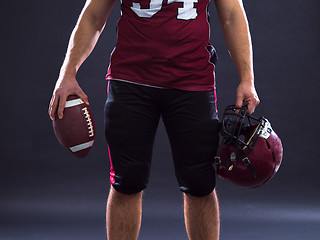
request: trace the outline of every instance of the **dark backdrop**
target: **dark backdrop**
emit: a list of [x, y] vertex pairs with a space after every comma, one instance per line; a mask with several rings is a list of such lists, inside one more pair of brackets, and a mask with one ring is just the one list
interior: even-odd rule
[[[110, 17], [108, 23], [94, 51], [84, 64], [78, 74], [78, 81], [89, 97], [96, 124], [97, 133], [95, 144], [87, 158], [78, 160], [64, 150], [56, 141], [47, 112], [49, 102], [66, 49], [69, 37], [85, 1], [68, 0], [46, 1], [6, 1], [1, 7], [1, 108], [1, 126], [0, 197], [0, 239], [104, 239], [104, 211], [107, 194], [109, 165], [103, 131], [103, 112], [106, 83], [104, 79], [110, 55], [116, 41], [116, 23], [120, 14], [118, 2]], [[219, 180], [217, 188], [221, 206], [222, 228], [222, 239], [259, 239], [316, 239], [320, 222], [319, 187], [319, 125], [318, 94], [320, 87], [319, 80], [320, 56], [319, 15], [319, 0], [296, 0], [258, 1], [248, 0], [244, 2], [250, 24], [254, 49], [256, 86], [261, 102], [256, 111], [257, 116], [263, 115], [271, 121], [274, 128], [283, 141], [284, 153], [283, 163], [278, 173], [270, 182], [258, 189], [245, 189]], [[185, 239], [180, 192], [174, 177], [168, 140], [162, 124], [160, 124], [156, 139], [150, 185], [145, 193], [143, 225], [140, 239]], [[214, 7], [211, 3], [211, 41], [217, 49], [219, 57], [217, 68], [218, 106], [221, 114], [225, 106], [234, 103], [236, 86], [238, 82], [236, 70], [227, 52]]]

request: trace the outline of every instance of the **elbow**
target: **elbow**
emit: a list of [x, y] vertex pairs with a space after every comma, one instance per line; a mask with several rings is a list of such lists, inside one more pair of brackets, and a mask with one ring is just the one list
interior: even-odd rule
[[92, 28], [93, 29], [100, 33], [102, 32], [106, 23], [106, 18], [99, 16], [93, 12], [92, 12], [89, 10], [84, 13], [84, 15], [85, 17]]
[[231, 11], [222, 18], [224, 19], [221, 19], [221, 24], [223, 28], [228, 28], [233, 25], [241, 18], [241, 14], [237, 11]]
[[221, 23], [222, 27], [225, 29], [229, 28], [233, 23], [234, 21], [235, 20], [231, 17], [227, 19], [224, 19]]
[[241, 23], [244, 21], [246, 21], [246, 16], [245, 11], [243, 5], [239, 3], [239, 5], [236, 5], [226, 9], [223, 9], [224, 11], [221, 10], [220, 14], [219, 14], [222, 27], [227, 28], [228, 28], [231, 26], [236, 25], [240, 22]]

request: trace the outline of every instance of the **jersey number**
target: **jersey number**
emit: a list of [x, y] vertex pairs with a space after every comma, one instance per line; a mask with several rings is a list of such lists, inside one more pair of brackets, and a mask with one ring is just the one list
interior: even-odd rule
[[[183, 20], [187, 20], [196, 19], [197, 15], [197, 9], [193, 6], [195, 5], [193, 4], [198, 2], [198, 0], [168, 0], [168, 4], [171, 4], [177, 2], [182, 2], [183, 6], [178, 8], [177, 17], [177, 19]], [[146, 18], [150, 18], [160, 11], [162, 7], [163, 1], [164, 0], [150, 0], [149, 8], [145, 9], [142, 9], [140, 3], [133, 2], [131, 9], [140, 17]]]

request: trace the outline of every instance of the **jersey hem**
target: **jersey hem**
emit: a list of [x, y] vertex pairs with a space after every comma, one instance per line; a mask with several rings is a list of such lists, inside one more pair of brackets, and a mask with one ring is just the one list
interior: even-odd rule
[[120, 81], [131, 83], [139, 85], [157, 88], [169, 89], [167, 88], [183, 90], [188, 91], [210, 91], [215, 90], [214, 83], [212, 85], [208, 86], [200, 86], [184, 87], [168, 86], [164, 84], [154, 83], [149, 81], [143, 80], [130, 80], [122, 78], [107, 76], [106, 79], [107, 81], [111, 80], [115, 80]]

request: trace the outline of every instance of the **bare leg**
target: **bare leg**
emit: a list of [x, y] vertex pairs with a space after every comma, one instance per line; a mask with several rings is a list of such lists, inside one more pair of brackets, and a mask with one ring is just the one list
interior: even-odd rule
[[195, 197], [184, 193], [184, 207], [185, 223], [188, 236], [190, 240], [218, 240], [219, 238], [220, 225], [219, 210], [218, 202], [215, 190], [212, 193], [206, 196], [202, 197]]
[[118, 192], [112, 187], [111, 187], [108, 199], [106, 215], [107, 235], [107, 240], [137, 240], [139, 233], [141, 224], [142, 210], [142, 192], [135, 194], [123, 194]]

